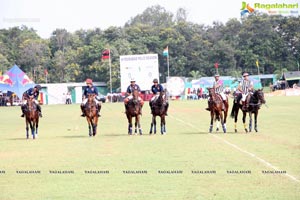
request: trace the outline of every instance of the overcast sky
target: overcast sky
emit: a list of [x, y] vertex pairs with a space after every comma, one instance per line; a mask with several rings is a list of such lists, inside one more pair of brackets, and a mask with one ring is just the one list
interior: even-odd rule
[[[169, 11], [175, 14], [178, 8], [184, 8], [188, 14], [187, 20], [195, 23], [211, 25], [213, 21], [220, 21], [224, 23], [231, 18], [240, 18], [240, 10], [242, 6], [242, 0], [232, 0], [228, 1], [220, 0], [137, 0], [51, 0], [0, 0], [0, 28], [5, 28], [24, 25], [34, 28], [41, 37], [45, 38], [49, 38], [52, 32], [57, 28], [64, 28], [71, 32], [81, 29], [91, 29], [98, 27], [103, 30], [111, 26], [123, 26], [129, 20], [142, 12], [147, 8], [154, 5], [160, 5]], [[271, 2], [282, 3], [300, 3], [299, 0], [270, 0], [250, 0], [245, 2], [252, 4], [256, 2], [261, 3]]]

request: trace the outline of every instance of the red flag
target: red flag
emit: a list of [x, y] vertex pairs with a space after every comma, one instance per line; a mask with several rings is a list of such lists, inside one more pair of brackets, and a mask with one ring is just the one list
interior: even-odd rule
[[217, 70], [219, 64], [218, 63], [217, 61], [214, 65]]
[[110, 51], [106, 49], [106, 51], [105, 49], [102, 53], [102, 58], [101, 56], [102, 60], [104, 60], [109, 59], [110, 55]]
[[47, 76], [48, 74], [48, 70], [46, 69], [44, 69], [44, 75]]

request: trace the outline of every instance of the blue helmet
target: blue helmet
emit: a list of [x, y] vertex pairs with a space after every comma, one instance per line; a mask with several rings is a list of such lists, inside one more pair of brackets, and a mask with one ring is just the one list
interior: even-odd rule
[[36, 89], [41, 90], [42, 86], [41, 88], [41, 85], [35, 85], [34, 89], [35, 88], [38, 88]]

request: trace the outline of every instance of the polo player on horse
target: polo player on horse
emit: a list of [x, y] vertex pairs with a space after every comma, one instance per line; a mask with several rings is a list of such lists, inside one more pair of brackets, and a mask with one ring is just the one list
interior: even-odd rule
[[[134, 82], [136, 82], [134, 78], [131, 78], [130, 84], [127, 88], [126, 94], [129, 95], [124, 99], [125, 111], [126, 113], [128, 103], [133, 97], [133, 91], [136, 90], [140, 93], [141, 90], [140, 89], [139, 85]], [[142, 113], [142, 108], [144, 104], [144, 102], [142, 98], [140, 97], [138, 97], [138, 101], [140, 102], [141, 106], [140, 113], [138, 114], [142, 114], [141, 111]]]
[[250, 97], [249, 93], [253, 91], [253, 82], [248, 79], [249, 75], [250, 74], [246, 73], [247, 72], [243, 73], [243, 79], [240, 83], [238, 87], [238, 89], [242, 94], [242, 99], [241, 99], [243, 107], [241, 109], [245, 111], [248, 110], [249, 105]]
[[96, 87], [92, 85], [94, 84], [93, 83], [92, 79], [86, 79], [86, 82], [87, 86], [84, 90], [83, 97], [82, 96], [83, 100], [83, 101], [81, 105], [81, 109], [82, 113], [81, 116], [84, 117], [85, 117], [85, 112], [84, 112], [86, 105], [86, 104], [88, 100], [88, 95], [91, 94], [95, 94], [95, 96], [94, 101], [97, 106], [97, 114], [99, 118], [100, 116], [100, 114], [99, 113], [101, 109], [101, 102], [100, 102], [96, 99], [98, 95], [98, 91]]
[[39, 85], [37, 85], [33, 88], [31, 88], [24, 92], [22, 99], [22, 103], [21, 107], [22, 113], [21, 117], [24, 117], [25, 114], [27, 109], [27, 100], [31, 97], [33, 97], [35, 103], [37, 107], [38, 113], [39, 111], [39, 116], [42, 117], [42, 115], [41, 106], [39, 104], [38, 99], [37, 101], [39, 94], [40, 89], [41, 91], [41, 86]]
[[[213, 88], [215, 89], [215, 93], [221, 96], [223, 101], [222, 111], [223, 110], [224, 110], [226, 104], [228, 104], [226, 95], [225, 94], [223, 91], [224, 91], [223, 82], [218, 78], [220, 77], [219, 74], [215, 74], [215, 77], [214, 75], [215, 80], [213, 84]], [[209, 111], [210, 111], [210, 106], [209, 106], [211, 102], [209, 98], [208, 101], [208, 108], [205, 109]]]
[[[149, 102], [149, 105], [151, 109], [151, 115], [153, 112], [153, 104], [157, 99], [158, 98], [160, 93], [163, 92], [164, 89], [162, 85], [158, 83], [158, 79], [155, 78], [153, 81], [153, 86], [152, 84], [151, 90], [154, 95]], [[166, 101], [165, 109], [166, 111], [165, 115], [167, 116], [167, 113], [169, 105], [168, 101]]]

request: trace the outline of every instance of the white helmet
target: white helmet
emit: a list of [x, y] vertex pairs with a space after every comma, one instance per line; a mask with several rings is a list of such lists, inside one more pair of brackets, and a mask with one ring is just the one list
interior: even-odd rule
[[130, 80], [130, 82], [135, 82], [136, 81], [135, 78], [132, 77]]

